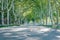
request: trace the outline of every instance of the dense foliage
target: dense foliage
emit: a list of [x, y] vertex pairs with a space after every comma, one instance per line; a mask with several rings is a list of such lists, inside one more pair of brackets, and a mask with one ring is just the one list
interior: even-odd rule
[[[18, 23], [16, 22], [21, 23], [28, 22], [29, 23], [31, 21], [35, 22], [42, 23], [45, 25], [49, 23], [54, 24], [59, 24], [60, 22], [60, 18], [59, 20], [60, 16], [60, 0], [0, 0], [0, 13], [1, 16], [0, 16], [1, 17], [2, 17], [2, 15], [1, 13], [5, 12], [4, 13], [4, 19], [5, 17], [4, 21], [6, 19], [7, 22], [9, 17], [9, 24], [10, 23], [15, 23], [13, 22]], [[8, 18], [7, 16], [9, 12], [9, 16]], [[0, 18], [0, 21], [2, 19]], [[6, 22], [5, 21], [5, 23], [6, 23]]]

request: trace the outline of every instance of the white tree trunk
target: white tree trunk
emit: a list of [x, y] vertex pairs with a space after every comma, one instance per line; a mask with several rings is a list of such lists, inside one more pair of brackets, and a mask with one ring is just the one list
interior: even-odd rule
[[4, 0], [0, 1], [2, 2], [2, 25], [4, 25], [4, 13], [3, 4]]
[[53, 26], [53, 20], [52, 22], [53, 18], [52, 14], [52, 10], [51, 6], [52, 8], [50, 1], [51, 0], [48, 0], [49, 4], [48, 2], [49, 7], [49, 11], [50, 21]]
[[8, 3], [9, 5], [8, 0], [7, 1], [7, 25], [9, 25], [9, 14], [8, 5]]

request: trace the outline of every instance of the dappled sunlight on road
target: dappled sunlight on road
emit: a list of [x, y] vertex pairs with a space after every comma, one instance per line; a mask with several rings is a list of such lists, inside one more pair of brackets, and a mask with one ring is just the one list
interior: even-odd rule
[[58, 36], [55, 37], [60, 38], [59, 34]]
[[11, 35], [11, 33], [5, 33], [2, 35]]
[[60, 32], [60, 30], [56, 30], [59, 32]]
[[34, 31], [40, 33], [48, 32], [52, 29], [50, 28], [42, 27], [38, 27], [36, 28], [30, 28], [31, 31]]
[[0, 31], [0, 39], [3, 40], [60, 40], [60, 30], [57, 29], [57, 30], [45, 27], [40, 27], [34, 28], [30, 27], [32, 28], [24, 28], [16, 27], [13, 27], [9, 28], [1, 28]]
[[21, 31], [26, 29], [28, 28], [16, 28], [14, 29], [9, 30], [12, 31], [16, 31], [14, 32], [18, 31]]
[[48, 32], [52, 29], [48, 28], [43, 28], [41, 29], [40, 30], [40, 31], [44, 32]]

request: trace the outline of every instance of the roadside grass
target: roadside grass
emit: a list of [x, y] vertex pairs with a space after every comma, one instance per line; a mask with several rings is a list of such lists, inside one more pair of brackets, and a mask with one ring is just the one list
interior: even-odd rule
[[20, 25], [13, 24], [11, 25], [0, 25], [0, 28], [3, 28], [15, 26], [19, 26]]

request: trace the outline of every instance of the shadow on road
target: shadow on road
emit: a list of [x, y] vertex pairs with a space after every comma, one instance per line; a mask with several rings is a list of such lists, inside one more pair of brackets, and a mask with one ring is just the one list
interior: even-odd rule
[[[50, 29], [49, 31], [44, 31], [38, 30], [34, 30], [34, 27], [32, 31], [28, 28], [26, 29], [22, 28], [25, 29], [20, 31], [19, 29], [21, 28], [18, 28], [14, 30], [13, 31], [13, 27], [12, 29], [4, 29], [0, 30], [0, 40], [60, 40], [60, 31], [58, 29], [58, 31], [54, 29]], [[43, 30], [43, 29], [42, 28], [42, 30]], [[17, 30], [17, 31], [16, 32], [16, 30]]]

